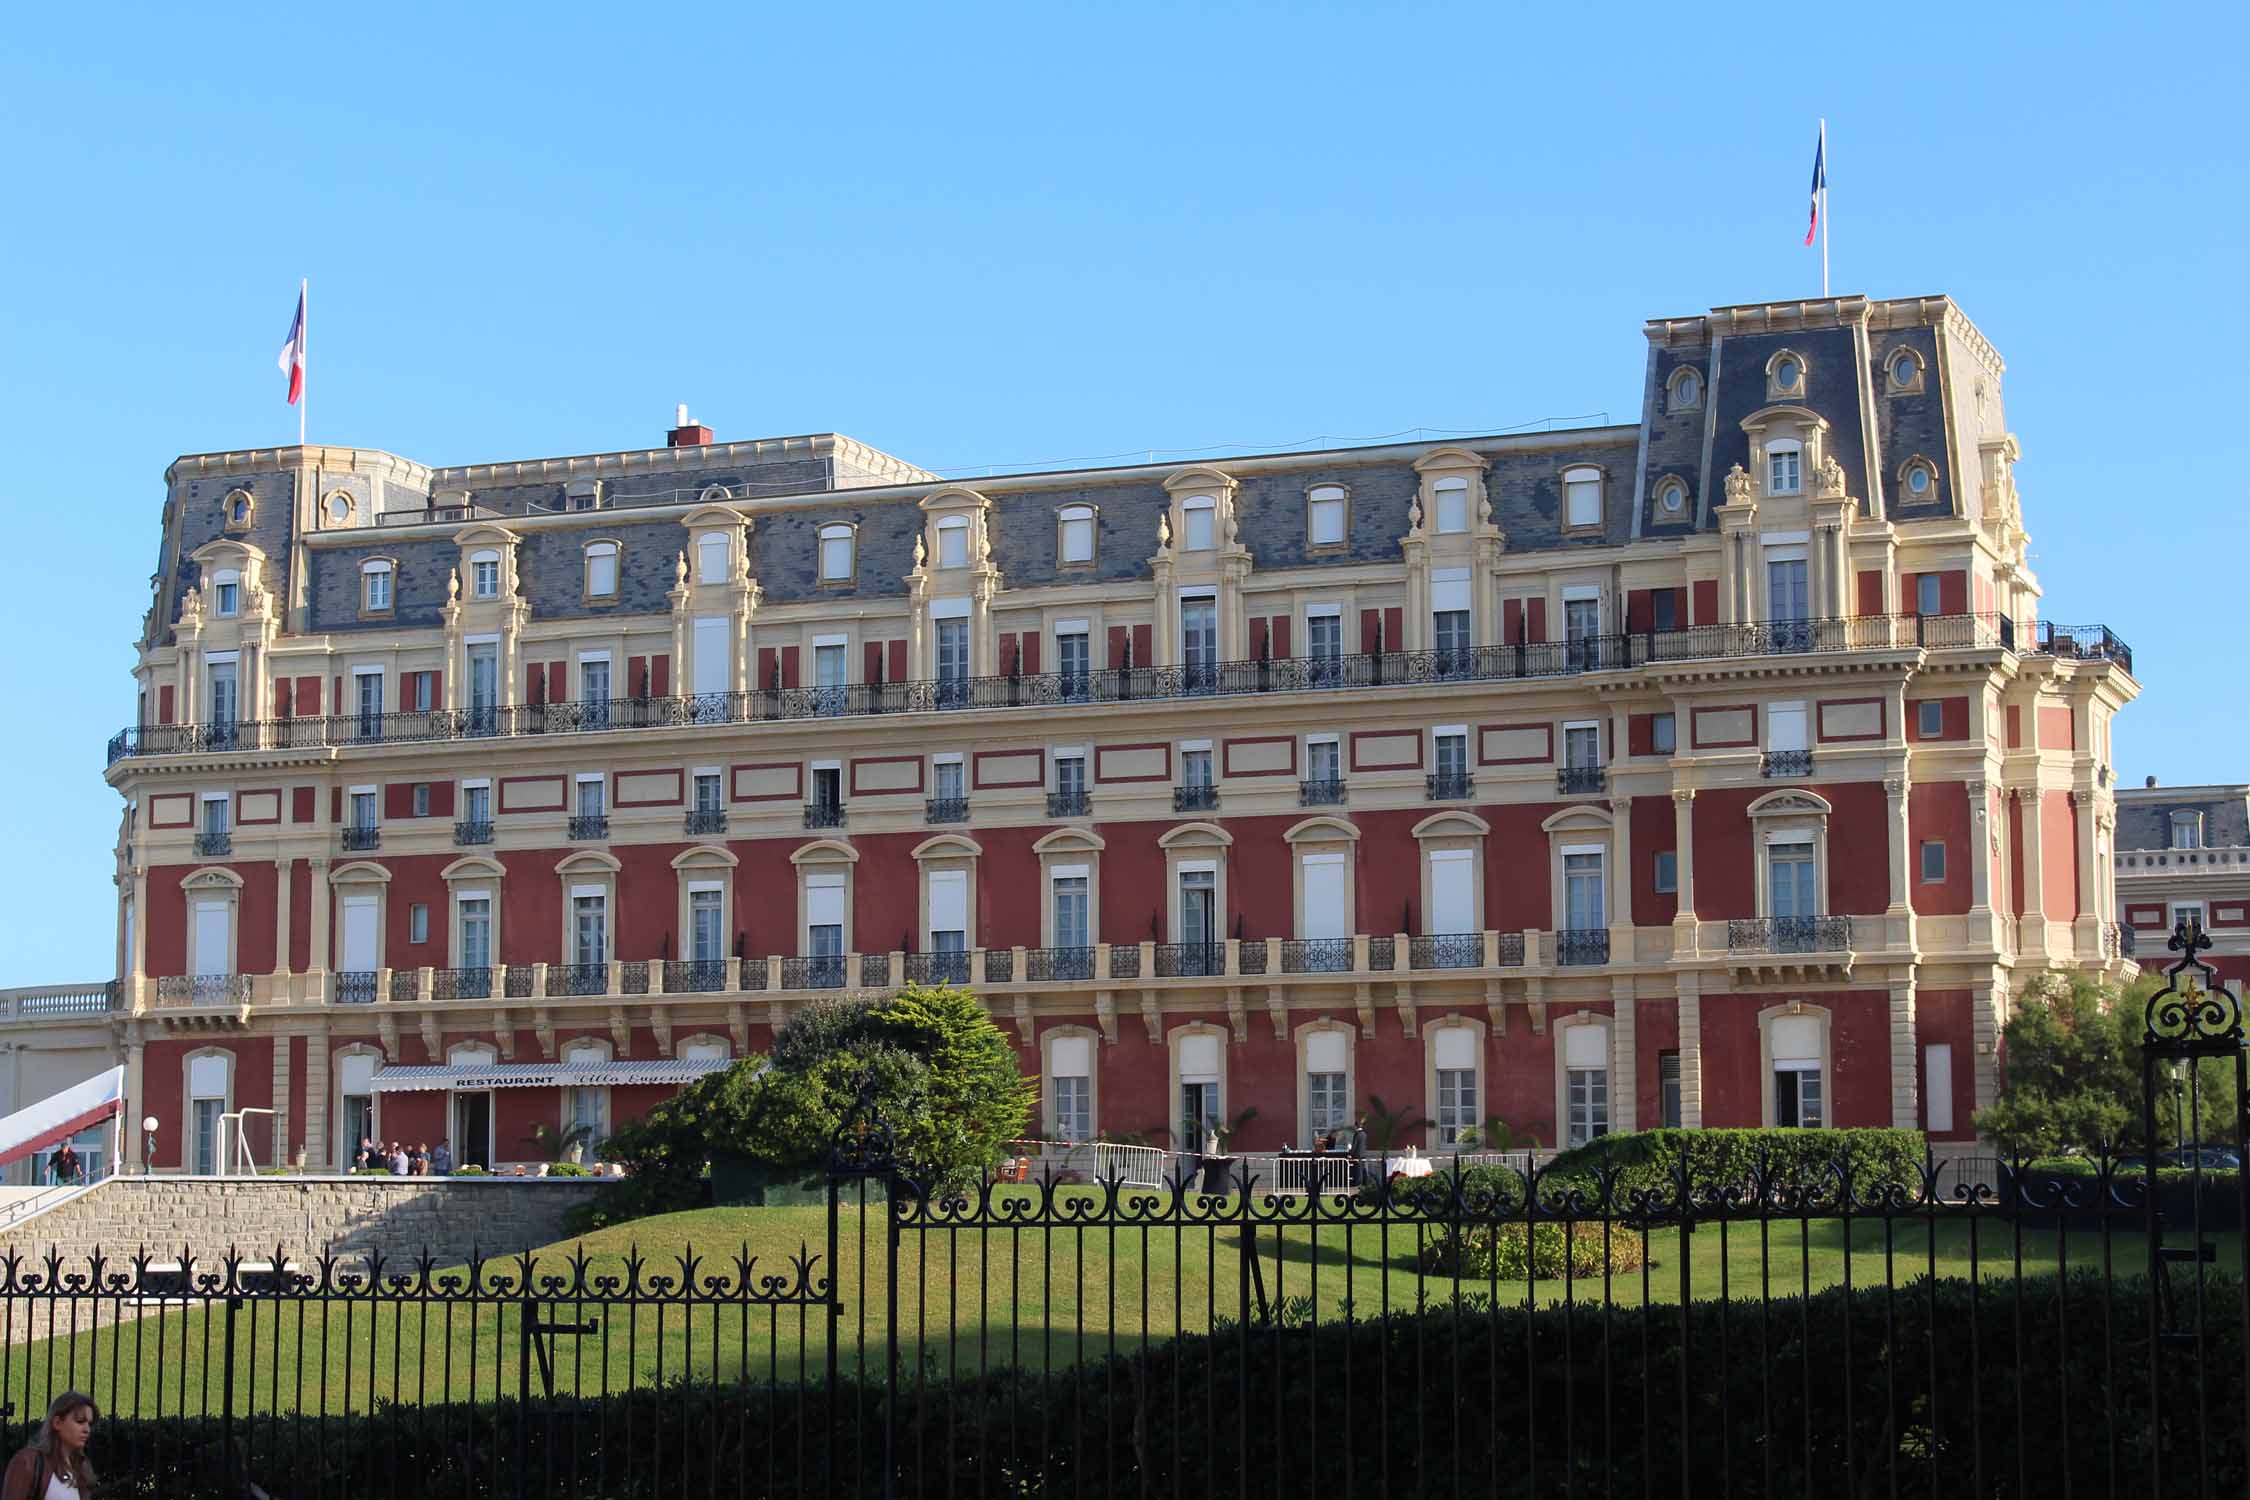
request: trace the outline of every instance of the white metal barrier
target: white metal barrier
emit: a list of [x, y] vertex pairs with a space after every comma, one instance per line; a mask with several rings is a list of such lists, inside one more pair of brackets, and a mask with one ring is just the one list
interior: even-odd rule
[[216, 1149], [217, 1176], [255, 1176], [264, 1166], [278, 1165], [273, 1148], [275, 1113], [274, 1109], [253, 1107], [222, 1114], [218, 1122]]

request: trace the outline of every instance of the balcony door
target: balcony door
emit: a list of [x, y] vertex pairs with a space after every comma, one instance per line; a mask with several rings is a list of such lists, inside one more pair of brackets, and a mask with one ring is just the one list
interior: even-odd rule
[[1802, 556], [1790, 557], [1769, 550], [1767, 564], [1769, 618], [1773, 625], [1777, 649], [1804, 650], [1810, 647], [1808, 564]]
[[1812, 843], [1808, 841], [1770, 844], [1768, 848], [1769, 895], [1771, 915], [1778, 920], [1818, 916]]
[[1218, 654], [1215, 599], [1205, 598], [1182, 599], [1180, 606], [1181, 634], [1181, 663], [1185, 671], [1185, 687], [1190, 691], [1207, 690], [1214, 686]]
[[198, 977], [213, 978], [227, 975], [231, 970], [231, 909], [228, 900], [199, 900], [194, 907], [195, 972]]
[[1182, 973], [1207, 974], [1224, 972], [1223, 959], [1217, 950], [1219, 926], [1215, 903], [1215, 870], [1211, 868], [1183, 868], [1179, 876], [1180, 941], [1183, 946]]
[[1429, 857], [1429, 895], [1424, 924], [1425, 932], [1432, 935], [1468, 934], [1477, 931], [1473, 887], [1474, 853], [1470, 849], [1433, 851]]
[[466, 657], [467, 673], [467, 706], [469, 711], [468, 734], [483, 735], [494, 733], [497, 729], [498, 687], [497, 647], [493, 645], [476, 645], [468, 648]]
[[372, 973], [377, 967], [377, 930], [378, 900], [373, 895], [349, 895], [342, 899], [341, 946], [340, 971], [350, 973]]

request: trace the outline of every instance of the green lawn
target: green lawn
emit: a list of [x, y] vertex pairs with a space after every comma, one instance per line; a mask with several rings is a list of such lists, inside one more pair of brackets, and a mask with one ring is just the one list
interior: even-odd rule
[[[2006, 1222], [1940, 1223], [1934, 1239], [1921, 1221], [1853, 1223], [1848, 1252], [1839, 1222], [1698, 1225], [1683, 1251], [1678, 1230], [1651, 1233], [1648, 1270], [1570, 1282], [1461, 1281], [1417, 1274], [1414, 1226], [1260, 1227], [1248, 1257], [1240, 1225], [905, 1231], [896, 1290], [902, 1372], [936, 1378], [1010, 1364], [1055, 1368], [1240, 1316], [1244, 1278], [1254, 1266], [1251, 1297], [1324, 1321], [1470, 1297], [1635, 1305], [1689, 1296], [1749, 1301], [1835, 1285], [1904, 1285], [1932, 1270], [1950, 1276], [2012, 1277], [2019, 1238]], [[614, 1276], [619, 1298], [634, 1284], [626, 1256], [638, 1247], [640, 1298], [626, 1303], [544, 1301], [541, 1315], [556, 1323], [598, 1322], [599, 1333], [556, 1339], [555, 1388], [593, 1392], [676, 1378], [787, 1383], [824, 1380], [831, 1332], [824, 1307], [681, 1304], [682, 1261], [693, 1258], [693, 1279], [738, 1276], [737, 1257], [752, 1258], [755, 1275], [795, 1282], [797, 1256], [826, 1257], [824, 1208], [708, 1209], [641, 1221], [539, 1251], [541, 1269], [569, 1279], [568, 1258], [583, 1253], [588, 1286]], [[327, 1305], [248, 1298], [236, 1313], [236, 1410], [365, 1411], [371, 1400], [484, 1400], [515, 1393], [522, 1377], [521, 1295], [469, 1297], [463, 1275], [458, 1300], [434, 1303], [384, 1296]], [[80, 1385], [119, 1413], [214, 1409], [224, 1377], [225, 1309], [197, 1307], [87, 1332], [45, 1309], [6, 1352], [5, 1390], [18, 1411], [36, 1408], [51, 1391]], [[837, 1258], [843, 1308], [835, 1330], [842, 1369], [883, 1376], [892, 1289], [885, 1278], [887, 1219], [880, 1204], [846, 1212]], [[2051, 1276], [2064, 1254], [2073, 1270], [2103, 1268], [2101, 1235], [2022, 1233], [2019, 1248], [2027, 1276]], [[2120, 1277], [2143, 1269], [2143, 1237], [2115, 1234], [2107, 1250]], [[2237, 1266], [2238, 1236], [2220, 1236], [2220, 1265]], [[512, 1269], [506, 1261], [487, 1269], [486, 1294]], [[28, 1312], [19, 1298], [7, 1314], [20, 1324]]]

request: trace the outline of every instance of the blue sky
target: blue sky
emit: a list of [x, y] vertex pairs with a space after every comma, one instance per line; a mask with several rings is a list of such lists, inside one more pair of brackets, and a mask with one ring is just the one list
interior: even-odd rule
[[274, 363], [300, 275], [312, 278], [311, 437], [449, 464], [652, 445], [681, 400], [728, 438], [837, 429], [940, 471], [1583, 418], [1634, 419], [1648, 317], [1819, 292], [1817, 256], [1800, 246], [1815, 117], [1829, 117], [1836, 291], [1954, 295], [2009, 359], [2008, 406], [2049, 618], [2110, 624], [2134, 645], [2145, 693], [2116, 734], [2122, 778], [2250, 779], [2228, 594], [2246, 467], [2240, 61], [2249, 29], [2242, 8], [1811, 10], [1735, 24], [1704, 6], [1574, 8], [800, 8], [790, 13], [672, 7], [386, 7], [331, 19], [312, 7], [228, 20], [194, 7], [18, 14], [0, 70], [9, 229], [0, 239], [0, 442], [14, 493], [5, 589], [16, 856], [0, 866], [9, 917], [0, 984], [79, 980], [108, 973], [116, 800], [100, 780], [102, 741], [131, 717], [130, 643], [149, 595], [165, 466], [176, 454], [294, 440]]

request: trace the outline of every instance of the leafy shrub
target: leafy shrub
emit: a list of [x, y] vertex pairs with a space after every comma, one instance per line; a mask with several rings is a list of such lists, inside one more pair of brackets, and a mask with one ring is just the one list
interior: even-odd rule
[[548, 1166], [546, 1176], [557, 1178], [582, 1178], [592, 1176], [591, 1170], [581, 1165], [568, 1162], [555, 1162]]
[[350, 1175], [376, 1177], [388, 1177], [394, 1175], [387, 1167], [362, 1167], [353, 1169]]
[[491, 1175], [487, 1169], [473, 1164], [466, 1164], [453, 1168], [449, 1175], [454, 1176], [486, 1176]]
[[1648, 1193], [1658, 1205], [1675, 1200], [1681, 1166], [1696, 1193], [1750, 1186], [1762, 1165], [1776, 1187], [1804, 1186], [1822, 1194], [1835, 1191], [1839, 1170], [1848, 1172], [1853, 1192], [1863, 1199], [1892, 1184], [1918, 1193], [1926, 1154], [1925, 1137], [1918, 1131], [1883, 1128], [1793, 1129], [1660, 1129], [1604, 1137], [1558, 1156], [1540, 1175], [1541, 1197], [1573, 1189], [1597, 1206], [1601, 1201], [1601, 1172], [1615, 1172], [1611, 1201], [1619, 1212], [1633, 1207], [1635, 1193]]
[[1643, 1234], [1629, 1227], [1595, 1222], [1542, 1222], [1534, 1224], [1455, 1224], [1427, 1234], [1417, 1256], [1422, 1269], [1431, 1274], [1512, 1281], [1563, 1277], [1566, 1270], [1576, 1278], [1637, 1271], [1647, 1259]]

